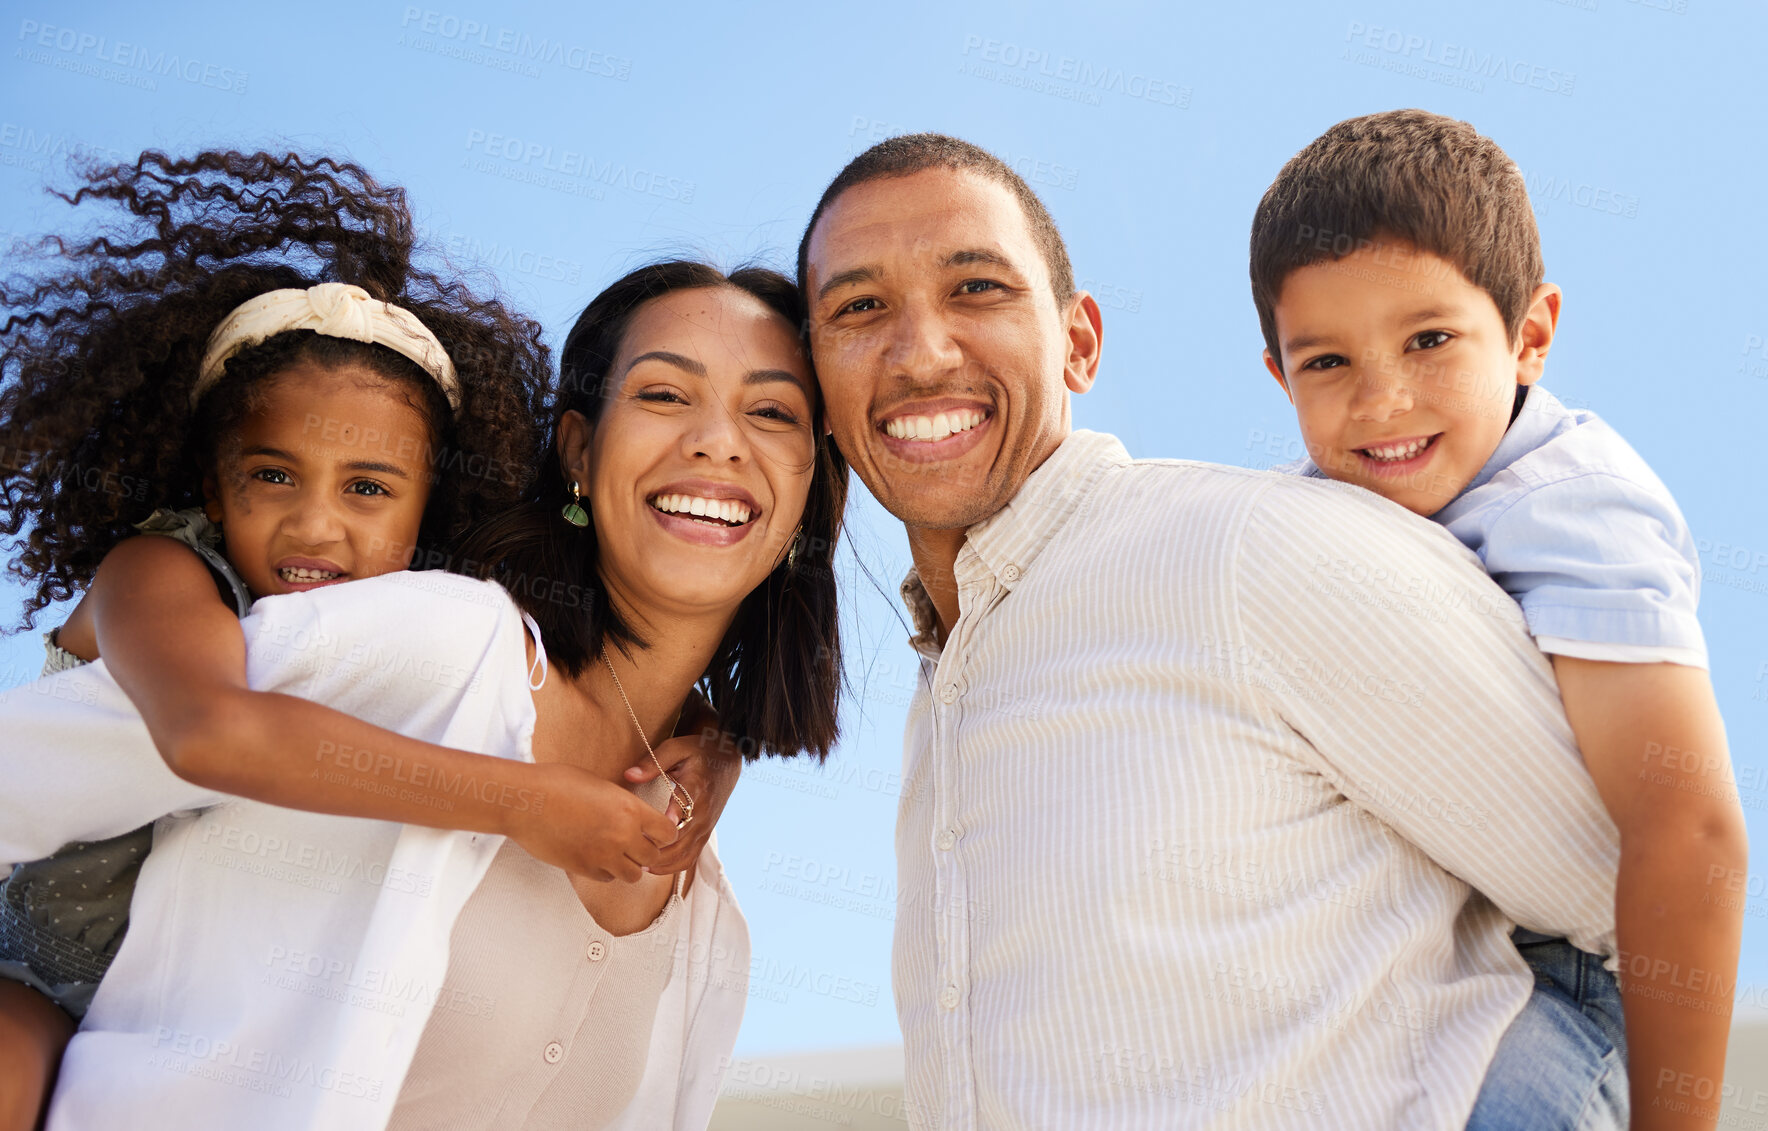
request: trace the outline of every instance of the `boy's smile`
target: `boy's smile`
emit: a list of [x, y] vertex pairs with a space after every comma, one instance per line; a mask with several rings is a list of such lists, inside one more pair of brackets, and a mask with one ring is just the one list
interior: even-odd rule
[[1557, 321], [1560, 290], [1548, 283], [1538, 287], [1514, 343], [1491, 296], [1442, 257], [1407, 246], [1396, 256], [1392, 240], [1376, 242], [1342, 258], [1299, 267], [1286, 277], [1274, 309], [1282, 365], [1265, 352], [1265, 363], [1294, 403], [1308, 453], [1328, 477], [1365, 487], [1425, 517], [1436, 513], [1463, 491], [1494, 453], [1510, 422], [1518, 387], [1538, 381]]

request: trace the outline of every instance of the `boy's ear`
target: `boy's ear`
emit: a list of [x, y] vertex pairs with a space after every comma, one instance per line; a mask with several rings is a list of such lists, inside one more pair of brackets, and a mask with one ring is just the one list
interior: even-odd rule
[[1067, 333], [1070, 349], [1065, 365], [1064, 382], [1069, 391], [1079, 394], [1087, 392], [1094, 382], [1100, 362], [1103, 336], [1101, 311], [1096, 301], [1088, 292], [1080, 291], [1072, 299], [1067, 321]]
[[1287, 397], [1293, 405], [1293, 397], [1281, 368], [1267, 348], [1262, 354], [1265, 366], [1283, 390]]
[[1532, 385], [1543, 376], [1545, 360], [1555, 335], [1563, 296], [1560, 287], [1550, 283], [1543, 283], [1535, 288], [1518, 335], [1516, 380], [1519, 385]]

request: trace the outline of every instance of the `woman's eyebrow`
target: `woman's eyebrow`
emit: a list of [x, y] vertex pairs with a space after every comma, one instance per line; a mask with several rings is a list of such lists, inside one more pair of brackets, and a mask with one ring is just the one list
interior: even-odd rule
[[743, 382], [745, 386], [749, 386], [779, 382], [788, 382], [793, 384], [808, 397], [810, 392], [802, 378], [792, 372], [779, 369], [759, 369], [750, 371], [745, 376]]
[[704, 377], [708, 374], [705, 366], [696, 360], [667, 350], [653, 350], [637, 356], [631, 360], [625, 368], [624, 373], [628, 373], [640, 363], [649, 360], [660, 361], [684, 370], [696, 376]]

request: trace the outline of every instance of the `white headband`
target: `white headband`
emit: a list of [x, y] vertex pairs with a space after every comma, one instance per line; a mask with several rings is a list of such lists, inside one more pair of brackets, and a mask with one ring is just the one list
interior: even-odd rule
[[313, 330], [321, 335], [383, 345], [414, 361], [434, 378], [454, 411], [459, 409], [460, 391], [455, 367], [439, 340], [416, 316], [404, 309], [373, 299], [364, 289], [350, 284], [330, 282], [303, 289], [280, 289], [257, 296], [229, 312], [211, 336], [191, 396], [192, 407], [218, 381], [228, 358], [277, 334], [292, 330]]

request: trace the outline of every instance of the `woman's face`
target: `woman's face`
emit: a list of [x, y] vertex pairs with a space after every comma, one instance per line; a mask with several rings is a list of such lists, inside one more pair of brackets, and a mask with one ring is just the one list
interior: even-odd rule
[[605, 385], [606, 404], [592, 431], [577, 414], [569, 414], [560, 431], [561, 455], [588, 502], [602, 555], [601, 575], [612, 591], [634, 611], [688, 614], [731, 612], [784, 559], [801, 519], [813, 476], [815, 385], [794, 327], [757, 299], [732, 286], [674, 291], [644, 304], [632, 318]]

